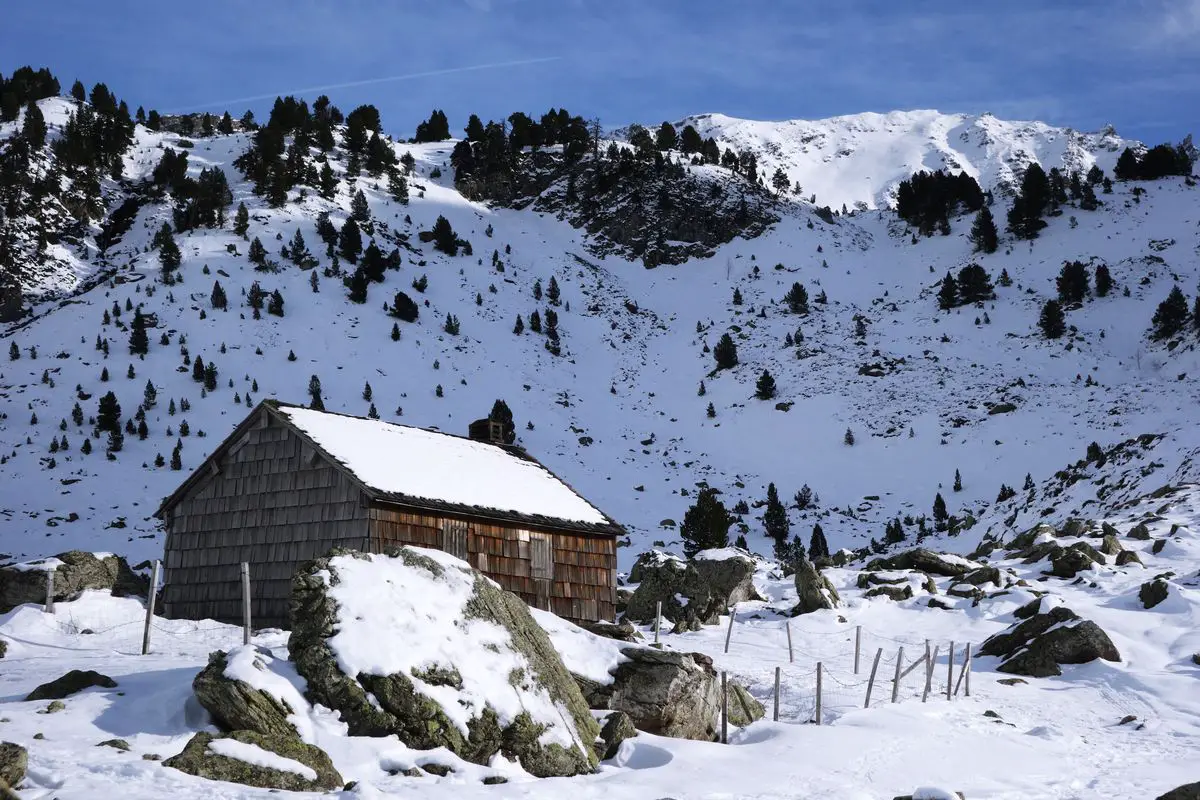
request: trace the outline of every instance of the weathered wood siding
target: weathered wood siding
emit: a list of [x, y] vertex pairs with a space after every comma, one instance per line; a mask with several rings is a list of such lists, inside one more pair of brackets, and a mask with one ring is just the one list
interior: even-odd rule
[[[467, 547], [469, 562], [504, 588], [515, 593], [532, 606], [546, 609], [573, 621], [613, 620], [615, 616], [616, 560], [616, 537], [530, 529], [517, 525], [460, 517], [450, 517], [383, 506], [373, 506], [369, 509], [371, 550], [378, 553], [403, 544], [443, 549], [443, 527], [446, 522], [466, 522], [468, 526]], [[534, 549], [530, 540], [544, 538], [550, 541], [552, 579], [539, 581], [534, 574]]]
[[291, 576], [302, 563], [323, 555], [334, 546], [367, 549], [367, 508], [360, 488], [343, 473], [319, 457], [301, 437], [272, 419], [268, 427], [251, 427], [221, 459], [219, 472], [207, 475], [171, 511], [165, 548], [164, 612], [168, 617], [241, 621], [240, 562], [250, 562], [252, 613], [255, 627], [287, 627]]

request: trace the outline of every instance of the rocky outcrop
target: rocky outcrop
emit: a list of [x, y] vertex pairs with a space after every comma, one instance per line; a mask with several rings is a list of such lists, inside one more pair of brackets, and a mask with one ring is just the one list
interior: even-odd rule
[[35, 688], [24, 700], [29, 701], [65, 698], [91, 687], [114, 688], [118, 685], [114, 680], [107, 676], [91, 670], [86, 671], [72, 670], [59, 678]]
[[975, 569], [963, 574], [958, 580], [958, 582], [970, 584], [977, 587], [989, 583], [995, 584], [997, 586], [1003, 586], [1001, 571], [998, 568], [989, 566]]
[[669, 737], [711, 741], [715, 738], [720, 702], [719, 680], [710, 658], [702, 654], [658, 650], [653, 648], [626, 648], [621, 651], [626, 660], [611, 671], [613, 681], [604, 686], [590, 681], [581, 681], [590, 707], [594, 709], [624, 711], [638, 730]]
[[664, 554], [660, 558], [645, 561], [631, 573], [631, 578], [635, 573], [641, 581], [626, 605], [625, 618], [647, 624], [654, 620], [658, 602], [662, 604], [662, 615], [674, 623], [676, 632], [699, 629], [701, 624], [716, 624], [727, 607], [692, 563]]
[[798, 604], [792, 611], [793, 616], [805, 614], [824, 609], [831, 609], [840, 605], [840, 598], [834, 586], [816, 567], [812, 562], [805, 558], [801, 558], [796, 563], [796, 571], [794, 575], [794, 582], [798, 595]]
[[1078, 572], [1093, 569], [1096, 564], [1105, 564], [1105, 558], [1099, 551], [1084, 542], [1077, 542], [1069, 547], [1061, 550], [1051, 556], [1051, 569], [1049, 573], [1054, 576], [1067, 579], [1075, 578]]
[[[195, 734], [181, 753], [162, 762], [166, 766], [207, 779], [264, 788], [294, 791], [315, 791], [340, 789], [344, 782], [327, 754], [319, 748], [305, 743], [295, 736], [272, 737], [244, 730], [218, 736], [205, 732]], [[270, 762], [276, 766], [262, 766], [251, 761]], [[219, 743], [228, 741], [234, 743], [226, 749]], [[269, 754], [289, 761], [281, 762]], [[290, 769], [278, 768], [287, 765]]]
[[621, 744], [626, 740], [637, 736], [638, 732], [631, 718], [624, 711], [615, 711], [606, 718], [600, 730], [599, 740], [596, 744], [597, 757], [602, 760], [610, 759], [616, 756]]
[[750, 555], [731, 548], [725, 548], [720, 550], [701, 551], [690, 562], [726, 608], [745, 601], [763, 599], [756, 590], [753, 583], [753, 578], [756, 568], [756, 563]]
[[1145, 609], [1151, 609], [1167, 599], [1169, 592], [1169, 584], [1167, 579], [1163, 576], [1158, 576], [1150, 581], [1142, 584], [1139, 590], [1138, 597]]
[[1136, 564], [1143, 567], [1143, 564], [1137, 552], [1132, 550], [1122, 550], [1116, 555], [1116, 566], [1125, 566], [1131, 564]]
[[[395, 736], [414, 750], [444, 747], [465, 760], [486, 765], [497, 753], [519, 761], [525, 770], [540, 777], [573, 775], [592, 771], [596, 761], [591, 745], [599, 730], [579, 689], [525, 603], [465, 564], [438, 553], [438, 558], [411, 548], [401, 548], [386, 555], [337, 552], [306, 565], [294, 576], [292, 588], [292, 633], [288, 643], [290, 659], [307, 682], [309, 700], [337, 710], [353, 735]], [[394, 625], [404, 625], [391, 635], [405, 637], [403, 653], [410, 653], [409, 644], [438, 640], [429, 660], [406, 671], [373, 674], [379, 667], [345, 675], [339, 666], [347, 650], [337, 654], [331, 641], [337, 631], [341, 647], [370, 648], [370, 640]], [[392, 581], [421, 589], [393, 594], [388, 607], [379, 607], [372, 590], [355, 591], [353, 586], [385, 585]], [[508, 677], [498, 696], [493, 669]], [[442, 653], [461, 653], [459, 663]], [[377, 660], [370, 652], [357, 656]], [[431, 622], [449, 618], [453, 624]], [[361, 635], [349, 632], [362, 625]]]
[[761, 703], [751, 695], [747, 689], [737, 683], [727, 681], [727, 688], [728, 696], [727, 701], [728, 715], [730, 724], [740, 727], [746, 726], [764, 717], [765, 709]]
[[901, 586], [882, 585], [875, 587], [864, 593], [864, 598], [885, 597], [897, 602], [913, 598], [913, 591], [910, 584], [906, 583]]
[[10, 742], [0, 742], [0, 789], [13, 789], [17, 788], [26, 775], [28, 763], [27, 753], [24, 747]]
[[585, 630], [597, 636], [632, 643], [641, 642], [644, 638], [641, 633], [629, 622], [612, 623], [604, 621], [589, 622], [581, 620], [578, 625]]
[[1084, 620], [1063, 605], [1040, 614], [1041, 600], [1035, 600], [1018, 611], [1016, 615], [1024, 621], [1015, 624], [1006, 631], [988, 638], [979, 649], [978, 656], [997, 656], [1003, 660], [997, 669], [1002, 672], [1035, 677], [1056, 676], [1062, 674], [1059, 665], [1087, 663], [1099, 658], [1110, 661], [1120, 661], [1120, 654], [1105, 632], [1092, 621]]
[[133, 572], [124, 558], [109, 554], [99, 559], [94, 553], [75, 550], [59, 554], [52, 559], [0, 568], [0, 613], [4, 613], [19, 605], [27, 603], [44, 604], [47, 592], [47, 573], [53, 571], [53, 597], [56, 602], [74, 600], [85, 590], [110, 590], [114, 596], [146, 596], [150, 580]]
[[932, 575], [947, 577], [957, 577], [982, 566], [959, 556], [939, 553], [923, 548], [915, 548], [890, 557], [874, 559], [867, 564], [867, 570], [913, 570]]
[[1156, 800], [1200, 800], [1200, 782], [1196, 782], [1180, 786], [1159, 796]]
[[209, 712], [217, 726], [228, 732], [243, 730], [252, 731], [269, 738], [294, 737], [298, 734], [286, 717], [293, 711], [274, 697], [242, 681], [229, 678], [224, 674], [227, 666], [226, 653], [218, 651], [210, 654], [208, 665], [193, 679], [193, 691], [198, 701]]

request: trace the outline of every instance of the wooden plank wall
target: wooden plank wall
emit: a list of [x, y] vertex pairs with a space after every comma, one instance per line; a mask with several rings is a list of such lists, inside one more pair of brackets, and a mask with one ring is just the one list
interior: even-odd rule
[[364, 550], [367, 546], [367, 511], [359, 488], [335, 468], [318, 458], [314, 462], [312, 449], [289, 429], [272, 420], [270, 427], [254, 428], [222, 458], [220, 473], [209, 476], [172, 510], [165, 548], [164, 613], [169, 617], [241, 622], [240, 562], [250, 562], [254, 627], [287, 627], [291, 577], [300, 565], [338, 546]]
[[[549, 531], [540, 532], [502, 523], [484, 522], [464, 517], [454, 517], [469, 523], [468, 550], [471, 565], [488, 575], [505, 589], [517, 594], [530, 605], [545, 607], [545, 590], [540, 604], [537, 582], [531, 576], [530, 539], [542, 535], [552, 538], [554, 577], [548, 593], [549, 610], [560, 616], [575, 621], [615, 620], [616, 537]], [[369, 513], [372, 551], [380, 552], [403, 544], [441, 549], [443, 516], [386, 507], [371, 507]]]

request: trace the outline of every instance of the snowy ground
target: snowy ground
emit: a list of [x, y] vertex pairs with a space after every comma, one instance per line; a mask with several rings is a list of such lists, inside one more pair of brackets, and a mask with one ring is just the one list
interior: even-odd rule
[[[731, 733], [729, 746], [640, 735], [592, 777], [535, 781], [512, 764], [466, 765], [443, 753], [412, 752], [392, 740], [347, 738], [339, 721], [318, 707], [297, 724], [331, 755], [345, 779], [359, 782], [344, 798], [406, 796], [436, 798], [507, 797], [714, 800], [819, 797], [835, 800], [877, 800], [929, 785], [960, 791], [973, 800], [1149, 798], [1196, 778], [1196, 753], [1200, 751], [1200, 668], [1191, 659], [1200, 648], [1200, 538], [1200, 486], [1164, 499], [1147, 499], [1110, 520], [1123, 532], [1152, 512], [1151, 536], [1167, 543], [1154, 555], [1151, 541], [1120, 540], [1138, 552], [1146, 567], [1102, 567], [1082, 582], [1060, 581], [998, 553], [992, 563], [1031, 584], [978, 604], [944, 596], [947, 580], [938, 580], [939, 596], [954, 608], [934, 610], [916, 578], [912, 601], [862, 598], [853, 568], [828, 571], [846, 602], [844, 608], [791, 619], [784, 614], [796, 597], [788, 581], [773, 579], [766, 563], [756, 579], [767, 600], [738, 607], [728, 654], [723, 653], [727, 622], [686, 635], [662, 635], [667, 647], [711, 654], [718, 668], [746, 684], [768, 709], [768, 720]], [[211, 650], [240, 646], [240, 629], [209, 622], [154, 621], [151, 656], [138, 656], [144, 611], [139, 602], [92, 593], [73, 603], [59, 603], [52, 617], [28, 605], [0, 618], [0, 635], [8, 644], [8, 656], [0, 664], [0, 736], [30, 749], [30, 776], [22, 798], [264, 798], [278, 793], [203, 781], [141, 758], [144, 754], [173, 755], [204, 722], [202, 712], [190, 701], [190, 683]], [[976, 646], [1012, 621], [1012, 611], [1034, 597], [1032, 590], [1046, 591], [1109, 633], [1123, 660], [1065, 667], [1063, 677], [1000, 685], [994, 658], [973, 661], [969, 692], [946, 700], [947, 648], [954, 641], [957, 684], [965, 644]], [[87, 692], [66, 700], [66, 710], [44, 715], [45, 702], [21, 702], [27, 691], [71, 668], [98, 670], [118, 680], [118, 689]], [[613, 662], [614, 642], [591, 640], [567, 623], [539, 614], [572, 669], [594, 674]], [[895, 705], [890, 698], [898, 648], [905, 647], [905, 665], [924, 652], [926, 640], [939, 651], [928, 700], [922, 703], [923, 667], [903, 678]], [[1143, 610], [1136, 597], [1139, 584], [1168, 570], [1174, 573], [1168, 599], [1153, 610]], [[443, 778], [388, 774], [427, 761], [452, 764], [457, 771]], [[264, 630], [253, 643], [285, 659], [285, 633]], [[783, 672], [779, 722], [770, 721], [775, 666]], [[286, 685], [303, 686], [289, 665], [278, 659], [269, 668]], [[863, 708], [870, 664], [883, 650], [870, 707]], [[822, 726], [814, 725], [816, 663], [822, 667]], [[129, 754], [95, 744], [115, 736], [130, 742]], [[862, 655], [858, 673], [854, 672], [854, 639], [860, 626]], [[507, 775], [505, 786], [483, 786], [482, 776]], [[788, 662], [786, 625], [790, 624], [795, 662]]]

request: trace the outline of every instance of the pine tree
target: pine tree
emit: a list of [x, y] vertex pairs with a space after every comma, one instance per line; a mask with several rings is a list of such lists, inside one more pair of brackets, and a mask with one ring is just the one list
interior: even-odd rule
[[985, 269], [975, 262], [962, 267], [958, 275], [957, 286], [959, 298], [963, 304], [970, 304], [995, 298], [995, 294], [990, 277]]
[[370, 282], [363, 268], [359, 267], [354, 271], [349, 280], [349, 301], [361, 304], [366, 302], [368, 294], [368, 286]]
[[954, 479], [953, 487], [953, 491], [958, 492], [963, 490], [962, 482], [960, 473], [958, 469], [956, 469]]
[[169, 282], [171, 273], [181, 265], [181, 253], [175, 241], [169, 225], [164, 224], [156, 236], [154, 241], [159, 251], [159, 259], [165, 282]]
[[247, 255], [247, 259], [252, 263], [259, 265], [264, 265], [266, 261], [266, 250], [259, 238], [255, 237], [250, 244]]
[[351, 218], [361, 224], [367, 223], [370, 218], [370, 207], [363, 191], [360, 189], [355, 192], [351, 202]]
[[1095, 276], [1095, 292], [1097, 297], [1103, 297], [1107, 296], [1111, 289], [1113, 284], [1109, 268], [1105, 264], [1101, 264], [1096, 267]]
[[434, 248], [451, 256], [458, 255], [458, 239], [449, 221], [443, 216], [439, 215], [432, 229]]
[[714, 406], [712, 402], [709, 402], [706, 409], [706, 413], [707, 417], [711, 419], [716, 417], [716, 411]]
[[732, 299], [732, 304], [736, 306], [743, 304], [743, 297], [741, 293], [739, 288], [735, 287], [733, 292]]
[[688, 559], [693, 557], [701, 550], [724, 547], [728, 546], [728, 530], [732, 523], [732, 519], [725, 507], [718, 497], [715, 489], [705, 488], [700, 490], [694, 505], [686, 511], [680, 529], [680, 537], [683, 543], [684, 554]]
[[287, 249], [288, 255], [293, 264], [302, 268], [309, 266], [312, 260], [312, 256], [307, 247], [301, 232], [297, 227]]
[[157, 403], [157, 391], [151, 380], [148, 379], [144, 391], [142, 407], [147, 410], [155, 407]]
[[778, 544], [785, 543], [790, 532], [790, 524], [785, 507], [781, 504], [774, 482], [768, 484], [766, 506], [763, 520], [765, 532]]
[[279, 317], [284, 317], [284, 298], [278, 289], [272, 291], [267, 307], [267, 313]]
[[776, 393], [776, 384], [774, 379], [766, 369], [757, 380], [755, 398], [762, 400], [769, 400], [775, 397]]
[[1171, 337], [1183, 330], [1189, 318], [1189, 309], [1187, 301], [1180, 289], [1176, 284], [1167, 297], [1158, 307], [1152, 319], [1153, 328], [1151, 338], [1159, 340]]
[[945, 522], [948, 517], [947, 506], [940, 492], [935, 494], [935, 499], [933, 503], [933, 517], [936, 523], [940, 524]]
[[549, 303], [555, 306], [559, 305], [561, 293], [560, 292], [560, 288], [554, 276], [552, 275], [548, 283], [546, 296]]
[[1026, 474], [1023, 486], [1023, 490], [1027, 491], [1035, 488], [1035, 485], [1030, 473]]
[[523, 335], [525, 325], [522, 316], [518, 314], [514, 325], [513, 332], [516, 335]]
[[790, 311], [795, 314], [807, 314], [809, 310], [808, 299], [808, 294], [803, 285], [798, 282], [794, 282], [788, 292], [784, 297]]
[[170, 463], [170, 469], [174, 471], [180, 471], [182, 468], [181, 451], [182, 447], [182, 443], [177, 440], [176, 446], [173, 448]]
[[244, 238], [248, 232], [250, 220], [247, 207], [245, 206], [244, 202], [240, 202], [236, 213], [233, 228], [235, 234]]
[[853, 446], [856, 441], [855, 436], [851, 428], [847, 428], [845, 432], [843, 441], [846, 446]]
[[227, 298], [225, 292], [218, 279], [214, 284], [210, 297], [211, 306], [215, 309], [223, 310], [227, 309]]
[[1066, 332], [1065, 317], [1060, 303], [1056, 300], [1051, 299], [1046, 301], [1041, 312], [1038, 323], [1045, 337], [1051, 339], [1058, 339]]
[[1078, 261], [1065, 261], [1056, 280], [1056, 286], [1059, 300], [1065, 307], [1082, 303], [1086, 296], [1089, 288], [1089, 278], [1085, 263]]
[[102, 431], [120, 430], [121, 407], [114, 393], [109, 391], [99, 399], [96, 420], [96, 429]]
[[988, 254], [993, 253], [998, 249], [998, 231], [993, 217], [990, 208], [984, 204], [979, 210], [972, 226], [970, 237], [976, 251]]
[[726, 369], [734, 367], [738, 364], [738, 358], [737, 347], [729, 333], [725, 333], [721, 337], [713, 351], [717, 369]]
[[339, 236], [339, 249], [343, 258], [352, 263], [356, 262], [363, 249], [361, 234], [357, 223], [354, 218], [350, 216], [342, 226]]
[[10, 344], [9, 353], [10, 360], [19, 360], [20, 356], [20, 350], [16, 342], [14, 341]]
[[943, 310], [949, 310], [958, 305], [958, 287], [952, 275], [948, 272], [941, 283], [941, 287], [938, 293], [938, 300], [939, 308]]
[[1014, 283], [1008, 273], [1006, 268], [1003, 268], [997, 282], [1001, 287], [1009, 287]]
[[811, 536], [808, 552], [809, 557], [815, 561], [819, 559], [829, 558], [830, 554], [828, 544], [820, 524], [815, 524]]

